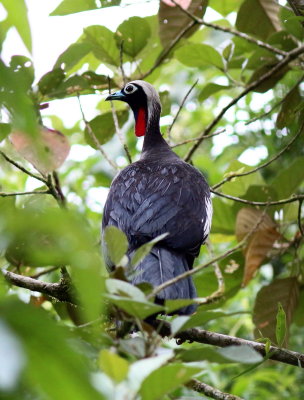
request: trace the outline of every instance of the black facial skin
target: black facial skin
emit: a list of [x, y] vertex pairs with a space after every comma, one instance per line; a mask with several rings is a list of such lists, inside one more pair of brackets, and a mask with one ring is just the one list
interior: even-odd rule
[[[127, 84], [122, 90], [114, 93], [110, 95], [105, 99], [108, 100], [118, 100], [123, 101], [129, 104], [135, 115], [135, 117], [137, 113], [139, 109], [139, 108], [143, 108], [147, 111], [147, 98], [145, 93], [141, 87], [135, 84]], [[131, 93], [128, 93], [128, 88], [129, 86], [133, 86], [137, 88], [138, 89]]]

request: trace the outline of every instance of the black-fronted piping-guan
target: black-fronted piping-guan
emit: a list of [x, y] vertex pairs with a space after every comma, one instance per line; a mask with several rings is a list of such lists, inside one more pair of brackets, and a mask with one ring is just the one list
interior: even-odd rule
[[[197, 169], [181, 160], [171, 149], [161, 135], [159, 124], [161, 109], [160, 100], [158, 94], [151, 84], [140, 80], [136, 80], [127, 84], [123, 89], [108, 96], [106, 100], [120, 100], [128, 103], [133, 111], [135, 119], [135, 136], [145, 136], [140, 160], [131, 164], [122, 170], [113, 180], [105, 206], [103, 216], [102, 229], [110, 225], [116, 226], [126, 234], [129, 242], [128, 255], [131, 259], [133, 253], [139, 246], [164, 233], [168, 233], [167, 237], [155, 245], [150, 253], [133, 270], [129, 280], [135, 285], [146, 281], [155, 287], [166, 281], [175, 277], [192, 268], [194, 259], [199, 253], [201, 245], [205, 242], [210, 231], [212, 212], [212, 207], [209, 188], [204, 177]], [[158, 293], [156, 302], [162, 303], [167, 299], [191, 299], [196, 297], [196, 291], [191, 276], [175, 283]], [[178, 314], [191, 314], [196, 308], [193, 304], [179, 309]], [[113, 271], [114, 266], [110, 259], [105, 255], [108, 268]]]

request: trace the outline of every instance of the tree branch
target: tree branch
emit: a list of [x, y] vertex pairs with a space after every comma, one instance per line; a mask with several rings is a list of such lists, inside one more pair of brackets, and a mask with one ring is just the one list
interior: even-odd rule
[[[264, 357], [266, 353], [264, 344], [244, 339], [231, 336], [208, 331], [196, 328], [191, 328], [174, 335], [174, 338], [178, 339], [178, 343], [182, 343], [186, 341], [196, 342], [221, 347], [227, 347], [233, 345], [247, 345], [256, 351]], [[304, 354], [276, 347], [277, 346], [271, 346], [269, 350], [270, 355], [269, 359], [296, 366], [304, 369]], [[171, 331], [171, 325], [167, 322], [163, 320], [155, 320], [149, 323], [155, 328], [158, 329], [159, 334], [164, 337], [168, 337], [172, 336]]]
[[140, 77], [136, 79], [144, 79], [152, 73], [154, 72], [154, 70], [158, 68], [166, 58], [174, 47], [183, 37], [186, 33], [194, 27], [197, 23], [196, 21], [191, 21], [185, 28], [181, 30], [181, 31], [169, 45], [160, 55], [153, 66], [146, 72], [140, 75]]
[[8, 282], [16, 286], [24, 288], [32, 291], [36, 291], [52, 297], [60, 301], [69, 303], [76, 304], [75, 297], [73, 291], [66, 281], [62, 280], [58, 283], [51, 283], [43, 282], [33, 278], [13, 273], [12, 271], [2, 270], [5, 278]]
[[232, 173], [230, 174], [221, 181], [218, 183], [212, 186], [213, 191], [214, 190], [236, 177], [241, 177], [249, 175], [258, 171], [264, 168], [269, 165], [274, 161], [278, 159], [281, 155], [285, 153], [301, 134], [303, 131], [304, 125], [304, 121], [299, 130], [296, 134], [282, 150], [269, 160], [268, 161], [253, 169], [249, 171], [241, 173]]
[[[295, 0], [287, 0], [288, 2], [288, 3], [292, 9], [296, 16], [302, 16], [304, 15], [299, 6], [299, 1], [296, 2]], [[303, 20], [302, 22], [302, 26], [304, 24]], [[302, 6], [303, 8], [303, 3]]]
[[243, 400], [243, 399], [237, 396], [227, 393], [222, 392], [219, 390], [215, 388], [196, 379], [192, 379], [185, 385], [189, 388], [199, 393], [202, 393], [207, 396], [213, 399], [220, 400]]
[[[180, 146], [188, 143], [195, 142], [202, 139], [199, 137], [194, 138], [188, 139], [179, 143], [174, 144], [170, 146], [172, 148]], [[226, 131], [226, 130], [227, 129], [223, 128], [219, 130], [218, 131], [208, 135], [205, 135], [202, 140], [208, 139], [218, 135]]]
[[271, 201], [265, 202], [248, 200], [241, 198], [240, 198], [226, 194], [220, 192], [214, 191], [216, 190], [211, 189], [211, 192], [214, 194], [227, 199], [243, 203], [243, 204], [247, 204], [257, 206], [270, 206], [281, 205], [290, 203], [304, 199], [304, 195], [293, 195], [292, 197], [275, 201]]
[[298, 57], [300, 54], [304, 53], [304, 45], [292, 50], [279, 62], [272, 68], [258, 79], [250, 84], [237, 96], [230, 101], [219, 113], [200, 135], [198, 141], [194, 144], [185, 157], [185, 161], [189, 161], [194, 153], [198, 148], [200, 144], [204, 137], [209, 134], [211, 130], [215, 127], [229, 109], [234, 105], [242, 98], [265, 81], [284, 67], [291, 61]]
[[46, 191], [36, 191], [20, 192], [10, 193], [0, 192], [0, 197], [8, 197], [24, 195], [42, 194], [53, 194], [48, 190]]
[[35, 174], [31, 172], [18, 163], [7, 156], [4, 152], [0, 150], [0, 154], [2, 155], [5, 160], [29, 176], [34, 178], [40, 181], [50, 189], [47, 191], [20, 192], [16, 193], [2, 193], [0, 196], [1, 197], [32, 194], [50, 194], [58, 201], [60, 205], [64, 205], [64, 197], [61, 191], [58, 177], [55, 171], [53, 175], [57, 176], [58, 185], [57, 186], [55, 177], [55, 187], [52, 181], [50, 174], [47, 179], [41, 176]]
[[110, 165], [115, 171], [118, 171], [119, 169], [118, 165], [112, 160], [108, 157], [106, 153], [101, 146], [97, 138], [92, 130], [90, 125], [88, 121], [86, 120], [82, 106], [80, 101], [80, 97], [78, 94], [78, 100], [82, 118], [85, 124], [85, 126], [90, 136], [96, 147], [100, 152], [102, 155]]
[[31, 172], [18, 163], [13, 160], [9, 157], [2, 151], [0, 149], [0, 153], [5, 160], [23, 172], [31, 177], [32, 177], [42, 182], [46, 185], [47, 185], [47, 180], [42, 177]]
[[250, 36], [245, 33], [237, 31], [232, 28], [221, 26], [213, 23], [209, 23], [191, 13], [186, 9], [185, 9], [179, 4], [175, 0], [171, 0], [176, 6], [190, 18], [198, 24], [206, 26], [214, 29], [220, 31], [239, 37], [243, 39], [260, 47], [264, 48], [269, 51], [279, 55], [286, 56], [288, 53], [272, 46], [267, 43], [260, 40], [254, 38]]
[[167, 132], [169, 140], [170, 140], [171, 136], [171, 131], [182, 109], [187, 99], [197, 84], [199, 80], [197, 79], [194, 83], [190, 88], [184, 97], [174, 118], [169, 128], [168, 127], [168, 132]]

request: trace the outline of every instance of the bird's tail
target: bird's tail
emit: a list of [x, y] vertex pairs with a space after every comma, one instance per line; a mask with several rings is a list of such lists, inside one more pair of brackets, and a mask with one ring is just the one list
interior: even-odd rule
[[[185, 255], [167, 249], [156, 245], [152, 250], [136, 267], [132, 272], [132, 284], [138, 284], [146, 281], [154, 287], [158, 286], [163, 283], [174, 278], [190, 269]], [[158, 303], [163, 304], [164, 300], [173, 299], [191, 299], [196, 297], [196, 290], [191, 277], [191, 275], [167, 287], [157, 294], [156, 301]], [[196, 305], [188, 305], [178, 310], [178, 314], [192, 314], [196, 309]]]

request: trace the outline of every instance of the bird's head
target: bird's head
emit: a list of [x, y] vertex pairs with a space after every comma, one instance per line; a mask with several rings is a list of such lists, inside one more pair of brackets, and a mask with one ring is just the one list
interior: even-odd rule
[[147, 82], [140, 80], [135, 80], [126, 84], [123, 89], [112, 94], [107, 97], [106, 100], [119, 100], [128, 103], [133, 111], [136, 123], [135, 126], [135, 132], [136, 136], [144, 136], [148, 130], [159, 126], [159, 122], [161, 107], [159, 96], [157, 92], [152, 85]]

